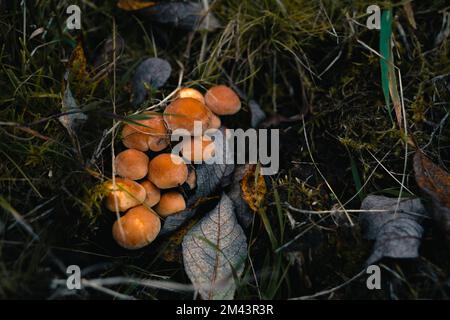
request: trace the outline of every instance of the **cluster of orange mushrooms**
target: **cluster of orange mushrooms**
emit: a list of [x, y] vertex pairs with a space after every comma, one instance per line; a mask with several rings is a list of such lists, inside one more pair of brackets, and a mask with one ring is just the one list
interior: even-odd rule
[[[165, 109], [162, 115], [151, 111], [143, 112], [144, 119], [125, 124], [121, 133], [123, 145], [128, 149], [117, 154], [115, 161], [115, 181], [107, 181], [106, 186], [107, 194], [105, 201], [106, 208], [113, 212], [126, 212], [114, 224], [112, 229], [113, 237], [119, 245], [127, 249], [139, 249], [151, 243], [159, 234], [161, 227], [160, 218], [164, 218], [182, 211], [187, 207], [183, 194], [179, 192], [179, 187], [186, 183], [190, 190], [196, 187], [195, 169], [189, 169], [184, 160], [197, 161], [204, 161], [209, 157], [214, 156], [214, 144], [211, 139], [203, 134], [207, 129], [218, 129], [221, 125], [220, 115], [231, 115], [237, 113], [241, 107], [240, 99], [234, 91], [227, 86], [219, 85], [209, 89], [205, 95], [193, 88], [183, 88], [178, 91], [176, 97]], [[190, 133], [191, 139], [182, 141], [181, 156], [173, 154], [169, 150], [171, 133], [177, 129], [183, 129]], [[202, 134], [194, 132], [194, 124], [197, 120], [202, 123]], [[156, 154], [151, 160], [147, 153]]]

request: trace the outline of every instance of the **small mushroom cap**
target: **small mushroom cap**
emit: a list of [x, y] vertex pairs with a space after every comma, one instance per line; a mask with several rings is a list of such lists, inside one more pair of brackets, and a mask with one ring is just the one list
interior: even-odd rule
[[189, 139], [183, 141], [181, 147], [181, 153], [184, 159], [188, 161], [197, 163], [198, 162], [205, 161], [213, 157], [215, 153], [215, 145], [211, 138], [207, 136], [203, 136], [199, 137], [193, 137]]
[[149, 148], [147, 140], [148, 140], [148, 136], [137, 131], [130, 125], [129, 124], [125, 124], [122, 130], [122, 142], [124, 146], [131, 149], [135, 149], [140, 151], [145, 152], [149, 150]]
[[212, 129], [219, 129], [221, 126], [221, 121], [220, 117], [211, 112], [210, 119], [210, 124], [209, 128]]
[[184, 129], [188, 131], [191, 135], [194, 135], [194, 126], [196, 121], [201, 122], [202, 126], [200, 134], [204, 131], [209, 128], [210, 122], [210, 117], [211, 111], [201, 102], [193, 98], [181, 98], [174, 101], [168, 106], [166, 108], [164, 112], [164, 118], [169, 128], [173, 131], [177, 129]]
[[135, 121], [137, 124], [130, 124], [130, 127], [134, 129], [136, 132], [141, 133], [146, 135], [147, 150], [149, 149], [156, 152], [160, 151], [166, 148], [169, 144], [169, 135], [162, 115], [151, 111], [147, 111], [142, 114], [150, 118]]
[[202, 93], [195, 89], [191, 88], [182, 88], [178, 91], [177, 98], [192, 98], [197, 100], [204, 104], [205, 104], [205, 101], [203, 96]]
[[128, 149], [116, 155], [115, 163], [116, 171], [119, 176], [133, 180], [136, 180], [144, 178], [147, 175], [149, 158], [146, 154], [138, 150], [134, 149]]
[[237, 94], [230, 88], [224, 85], [221, 85], [210, 88], [205, 95], [205, 102], [209, 109], [217, 115], [231, 115], [237, 113], [241, 107], [241, 103], [239, 98]]
[[156, 238], [160, 231], [161, 227], [160, 219], [154, 211], [141, 205], [131, 209], [122, 217], [114, 223], [112, 230], [113, 236], [117, 243], [124, 248], [132, 250], [139, 249], [151, 243]]
[[187, 167], [182, 158], [176, 155], [168, 153], [164, 153], [157, 156], [150, 161], [148, 169], [148, 179], [155, 184], [158, 188], [163, 189], [173, 188], [178, 186], [182, 184], [186, 181], [188, 173]]
[[149, 207], [152, 207], [156, 205], [160, 200], [161, 195], [160, 191], [151, 181], [147, 180], [146, 180], [141, 183], [142, 187], [143, 186], [146, 191], [146, 199], [144, 200], [144, 204]]
[[162, 217], [166, 217], [171, 215], [182, 211], [186, 208], [186, 204], [184, 198], [181, 193], [174, 191], [169, 192], [165, 193], [161, 196], [161, 200], [155, 208], [155, 211]]
[[105, 188], [109, 191], [105, 199], [105, 204], [108, 210], [109, 210], [115, 213], [116, 209], [115, 203], [117, 199], [117, 206], [119, 211], [123, 212], [144, 202], [146, 196], [146, 192], [143, 186], [134, 181], [128, 179], [116, 178], [115, 180], [116, 184], [116, 188], [114, 188], [112, 180], [105, 183]]

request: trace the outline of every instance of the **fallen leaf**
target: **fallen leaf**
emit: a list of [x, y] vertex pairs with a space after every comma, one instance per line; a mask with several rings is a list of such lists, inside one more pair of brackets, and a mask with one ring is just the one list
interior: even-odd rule
[[168, 2], [166, 3], [159, 3], [153, 6], [141, 10], [140, 12], [151, 20], [158, 23], [169, 25], [174, 27], [191, 31], [213, 31], [221, 26], [217, 19], [209, 10], [207, 14], [201, 2]]
[[[417, 258], [419, 255], [418, 251], [423, 231], [421, 224], [422, 220], [428, 215], [419, 199], [401, 199], [399, 203], [397, 198], [392, 198], [372, 195], [365, 198], [362, 203], [361, 210], [369, 210], [361, 213], [359, 217], [363, 235], [367, 239], [375, 241], [372, 253], [367, 261], [367, 265], [371, 265], [384, 257], [395, 258]], [[373, 210], [381, 210], [378, 212]]]
[[140, 104], [146, 99], [147, 93], [146, 86], [150, 86], [153, 88], [157, 89], [163, 86], [166, 82], [170, 76], [172, 69], [170, 65], [166, 60], [158, 58], [148, 58], [141, 63], [137, 68], [133, 77], [132, 82], [133, 91], [132, 98], [133, 104], [136, 106]]
[[185, 236], [182, 245], [184, 266], [187, 274], [196, 289], [204, 300], [229, 300], [233, 299], [236, 288], [236, 280], [242, 275], [247, 254], [247, 250], [246, 237], [235, 216], [232, 202], [228, 196], [223, 194], [217, 207], [200, 220]]
[[433, 217], [434, 221], [437, 223], [438, 227], [446, 233], [449, 240], [450, 240], [450, 174], [443, 169], [436, 165], [431, 161], [420, 151], [416, 151], [414, 158], [414, 169], [416, 182], [423, 192], [432, 199]]
[[72, 52], [68, 63], [66, 75], [67, 82], [71, 83], [73, 88], [73, 92], [76, 97], [80, 97], [84, 96], [86, 92], [88, 92], [91, 86], [91, 77], [88, 70], [88, 65], [81, 38], [79, 38], [76, 46]]
[[257, 212], [265, 198], [267, 192], [267, 188], [266, 183], [264, 177], [259, 172], [259, 166], [255, 165], [251, 165], [245, 173], [241, 183], [242, 194], [243, 198], [249, 206], [254, 212]]
[[130, 11], [138, 10], [149, 7], [155, 5], [155, 2], [152, 2], [140, 0], [119, 0], [117, 4], [117, 7], [123, 10]]
[[67, 130], [71, 136], [76, 136], [76, 130], [80, 125], [86, 121], [87, 115], [82, 112], [73, 96], [68, 83], [66, 83], [64, 89], [62, 99], [62, 103], [61, 112], [65, 114], [59, 117], [59, 120], [62, 124]]
[[266, 116], [265, 112], [261, 109], [260, 105], [255, 101], [254, 100], [250, 100], [248, 105], [250, 110], [251, 116], [251, 127], [253, 128], [257, 128], [265, 119], [266, 121]]

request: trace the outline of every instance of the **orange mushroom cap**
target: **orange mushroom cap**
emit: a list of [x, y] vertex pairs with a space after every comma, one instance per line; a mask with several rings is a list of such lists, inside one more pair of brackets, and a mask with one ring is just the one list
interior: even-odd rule
[[230, 88], [224, 85], [219, 85], [209, 89], [205, 95], [205, 100], [206, 104], [211, 111], [218, 115], [231, 115], [237, 113], [241, 107], [241, 103], [239, 98], [237, 94]]
[[133, 180], [141, 179], [147, 175], [149, 158], [146, 154], [138, 150], [134, 149], [128, 149], [121, 152], [117, 155], [115, 159], [115, 163], [116, 171], [119, 176]]
[[174, 191], [169, 191], [171, 192], [164, 193], [161, 197], [160, 201], [156, 207], [155, 206], [155, 211], [162, 217], [166, 217], [171, 215], [182, 211], [186, 208], [186, 204], [184, 198], [181, 193]]
[[124, 248], [132, 250], [139, 249], [151, 243], [156, 238], [160, 231], [161, 227], [160, 219], [154, 211], [142, 205], [131, 209], [122, 217], [114, 223], [112, 230], [113, 236], [117, 243]]
[[116, 210], [116, 200], [117, 202], [117, 209], [122, 212], [127, 210], [144, 202], [146, 196], [146, 192], [144, 187], [134, 181], [128, 179], [116, 178], [115, 180], [116, 184], [116, 188], [114, 188], [112, 180], [105, 183], [105, 188], [108, 192], [108, 193], [105, 199], [105, 204], [108, 210], [115, 212]]
[[182, 184], [186, 181], [188, 173], [187, 167], [182, 158], [176, 155], [168, 153], [164, 153], [157, 156], [150, 161], [148, 169], [148, 179], [155, 184], [158, 188], [162, 189], [166, 189], [176, 187]]
[[146, 199], [144, 200], [144, 204], [149, 207], [152, 207], [156, 205], [160, 200], [161, 195], [160, 191], [151, 181], [147, 180], [146, 180], [141, 183], [142, 187], [143, 186], [146, 191]]
[[202, 132], [209, 128], [210, 122], [210, 115], [211, 111], [201, 102], [193, 98], [181, 98], [174, 101], [168, 106], [166, 108], [164, 112], [164, 118], [169, 128], [173, 131], [177, 129], [184, 129], [188, 131], [191, 135], [195, 134], [194, 131], [194, 127], [195, 121], [201, 122], [202, 126]]
[[148, 136], [135, 130], [131, 125], [127, 124], [126, 123], [123, 127], [122, 132], [122, 142], [126, 148], [136, 149], [140, 151], [145, 152], [149, 150], [148, 140]]
[[191, 88], [182, 88], [178, 91], [177, 96], [177, 98], [192, 98], [197, 100], [204, 104], [205, 104], [205, 101], [202, 93], [195, 89]]

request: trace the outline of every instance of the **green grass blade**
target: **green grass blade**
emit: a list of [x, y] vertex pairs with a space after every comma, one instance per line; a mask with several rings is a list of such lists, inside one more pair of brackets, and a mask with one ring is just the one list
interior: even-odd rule
[[388, 10], [383, 10], [381, 19], [380, 42], [379, 44], [380, 48], [380, 55], [384, 58], [380, 58], [381, 76], [383, 93], [385, 98], [386, 104], [388, 108], [390, 117], [392, 118], [390, 104], [389, 76], [389, 65], [391, 62], [391, 47], [392, 25], [392, 10], [390, 9]]

